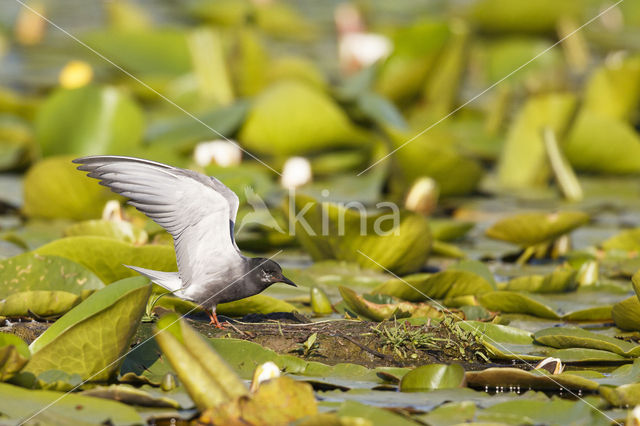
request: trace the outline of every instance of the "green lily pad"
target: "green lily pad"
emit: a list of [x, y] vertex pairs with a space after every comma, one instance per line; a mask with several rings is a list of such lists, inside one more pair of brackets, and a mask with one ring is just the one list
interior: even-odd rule
[[635, 228], [633, 229], [625, 230], [604, 241], [601, 245], [604, 250], [612, 250], [635, 251], [640, 250], [640, 228]]
[[516, 214], [505, 218], [492, 225], [486, 232], [486, 235], [492, 238], [516, 244], [526, 247], [553, 240], [585, 224], [589, 221], [589, 217], [586, 213], [574, 211], [563, 211], [561, 212], [551, 213], [537, 212]]
[[236, 398], [248, 394], [248, 390], [240, 379], [227, 365], [224, 361], [206, 342], [202, 337], [175, 314], [164, 315], [158, 322], [157, 331], [154, 336], [164, 355], [177, 373], [180, 380], [186, 388], [190, 396], [200, 411], [215, 407], [224, 403], [229, 403]]
[[325, 292], [321, 288], [317, 287], [312, 287], [310, 294], [310, 301], [312, 310], [314, 314], [321, 315], [327, 315], [333, 313], [333, 308], [329, 298]]
[[[396, 185], [405, 191], [418, 179], [425, 176], [433, 178], [437, 182], [441, 196], [445, 197], [468, 194], [476, 188], [484, 172], [483, 168], [479, 162], [458, 151], [453, 144], [453, 135], [445, 129], [436, 127], [416, 138], [416, 132], [406, 132], [387, 130], [393, 148], [397, 148], [393, 155], [397, 166], [392, 169], [392, 176]], [[436, 122], [442, 116], [437, 116], [432, 121]], [[430, 159], [425, 163], [424, 158]], [[453, 169], [456, 173], [450, 173]]]
[[339, 290], [348, 308], [360, 316], [378, 322], [393, 318], [423, 317], [436, 318], [442, 317], [443, 313], [433, 306], [427, 303], [415, 303], [405, 302], [381, 304], [371, 302], [360, 296], [352, 290], [345, 287], [340, 287]]
[[414, 24], [401, 28], [393, 35], [392, 40], [394, 47], [394, 51], [380, 67], [375, 84], [375, 90], [385, 97], [399, 104], [404, 102], [418, 95], [423, 87], [429, 72], [435, 64], [450, 35], [450, 30], [445, 22], [423, 19]]
[[361, 268], [358, 264], [341, 261], [326, 260], [315, 262], [307, 268], [301, 269], [285, 269], [285, 275], [298, 285], [310, 288], [316, 286], [324, 288], [331, 287], [346, 286], [352, 289], [367, 291], [380, 284], [388, 279], [388, 275], [382, 272]]
[[547, 356], [547, 352], [546, 348], [535, 345], [532, 334], [525, 330], [503, 325], [473, 321], [462, 321], [457, 323], [462, 330], [473, 332], [486, 348], [492, 359], [513, 359], [529, 361], [534, 361], [543, 359]]
[[640, 138], [633, 127], [624, 121], [598, 114], [589, 110], [582, 110], [563, 144], [563, 149], [570, 163], [579, 171], [614, 174], [621, 174], [638, 173], [640, 169]]
[[557, 293], [573, 291], [579, 286], [576, 280], [577, 271], [571, 268], [564, 268], [560, 267], [547, 276], [534, 274], [513, 278], [506, 283], [504, 290], [511, 291], [525, 291], [533, 293]]
[[44, 159], [32, 166], [25, 175], [24, 184], [24, 200], [23, 211], [27, 216], [50, 219], [63, 218], [78, 220], [90, 219], [100, 217], [105, 203], [109, 200], [117, 197], [106, 188], [101, 186], [94, 179], [88, 179], [79, 172], [71, 162], [72, 156], [62, 156]]
[[[143, 134], [144, 122], [141, 109], [129, 96], [115, 88], [111, 87], [86, 86], [78, 89], [60, 89], [50, 96], [41, 107], [36, 118], [36, 137], [45, 156], [68, 154], [82, 155], [95, 154], [118, 154], [140, 143]], [[55, 181], [55, 177], [50, 176], [50, 182]]]
[[115, 376], [122, 362], [121, 358], [129, 349], [130, 342], [137, 328], [143, 313], [152, 287], [146, 278], [135, 277], [116, 282], [93, 294], [58, 320], [30, 345], [32, 356], [24, 371], [36, 375], [47, 370], [57, 369], [72, 374], [79, 374], [83, 379], [96, 381], [107, 380]]
[[493, 286], [482, 277], [471, 272], [451, 269], [433, 274], [416, 274], [407, 276], [401, 279], [396, 278], [388, 281], [380, 285], [373, 290], [373, 294], [384, 294], [396, 297], [413, 302], [418, 302], [433, 299], [447, 299], [467, 295], [476, 295], [488, 292], [493, 291]]
[[563, 319], [572, 321], [603, 320], [611, 319], [611, 311], [613, 303], [619, 301], [620, 297], [606, 292], [578, 292], [547, 295], [542, 295], [510, 291], [498, 291], [481, 294], [478, 299], [481, 305], [490, 310], [506, 313], [516, 313], [533, 315], [541, 318], [558, 319]]
[[534, 338], [538, 343], [557, 348], [587, 348], [605, 350], [624, 356], [631, 357], [637, 357], [640, 353], [640, 345], [636, 345], [632, 343], [611, 337], [591, 332], [580, 328], [562, 327], [553, 327], [538, 331], [534, 334]]
[[297, 308], [288, 302], [272, 297], [265, 295], [258, 294], [237, 301], [219, 304], [216, 309], [217, 313], [230, 316], [243, 316], [251, 313], [266, 314], [276, 312], [293, 312], [297, 310]]
[[505, 367], [495, 367], [479, 371], [469, 371], [465, 373], [468, 386], [472, 387], [483, 388], [486, 386], [493, 387], [514, 387], [531, 388], [537, 390], [556, 390], [560, 387], [571, 390], [596, 390], [599, 384], [589, 379], [569, 373], [564, 373], [553, 375], [548, 374], [545, 370], [541, 370], [525, 371], [517, 368]]
[[415, 426], [416, 423], [401, 415], [385, 409], [365, 404], [356, 401], [346, 400], [339, 407], [337, 413], [339, 416], [349, 419], [359, 419], [358, 420], [363, 419], [373, 426], [383, 426], [387, 425], [402, 426]]
[[612, 352], [604, 350], [584, 348], [568, 348], [548, 351], [547, 354], [549, 357], [558, 358], [564, 363], [617, 363], [628, 362], [628, 358]]
[[503, 187], [526, 189], [532, 186], [539, 186], [546, 185], [551, 173], [541, 132], [543, 128], [548, 127], [552, 129], [555, 134], [562, 134], [572, 116], [576, 101], [575, 96], [570, 94], [546, 94], [530, 98], [525, 105], [510, 128], [498, 165], [498, 180]]
[[632, 296], [615, 304], [612, 309], [612, 317], [617, 327], [624, 330], [640, 331], [640, 302], [637, 296]]
[[557, 426], [575, 423], [579, 424], [600, 425], [610, 424], [608, 419], [594, 409], [593, 404], [582, 401], [572, 401], [556, 399], [547, 401], [525, 400], [508, 401], [496, 404], [477, 413], [475, 421], [485, 424], [506, 424], [510, 425], [541, 424]]
[[37, 290], [33, 291], [22, 291], [18, 293], [10, 295], [0, 301], [0, 315], [11, 317], [28, 316], [49, 317], [58, 316], [68, 311], [82, 301], [80, 296], [76, 294], [64, 291], [54, 291]]
[[95, 290], [102, 289], [104, 285], [97, 276], [88, 269], [79, 264], [65, 258], [51, 255], [43, 255], [32, 253], [25, 253], [20, 255], [0, 261], [0, 299], [22, 291], [37, 290], [51, 290], [64, 291], [79, 295], [83, 295]]
[[32, 253], [26, 253], [0, 261], [0, 315], [7, 316], [29, 316], [33, 314], [42, 317], [58, 316], [66, 312], [94, 291], [104, 287], [103, 283], [89, 270], [81, 265], [67, 259], [55, 256], [45, 256]]
[[117, 280], [137, 275], [138, 274], [123, 265], [133, 265], [155, 270], [170, 271], [177, 271], [174, 247], [163, 245], [154, 245], [136, 246], [115, 240], [111, 238], [91, 236], [83, 236], [81, 237], [69, 237], [56, 240], [37, 249], [35, 253], [42, 255], [52, 255], [67, 258], [84, 266], [95, 273], [104, 283], [111, 283]]
[[64, 229], [64, 234], [66, 237], [81, 236], [98, 236], [111, 238], [125, 242], [138, 245], [145, 244], [148, 239], [147, 233], [142, 229], [136, 227], [129, 222], [121, 221], [97, 220], [91, 220], [74, 224]]
[[329, 259], [352, 261], [370, 269], [387, 269], [399, 274], [413, 272], [422, 266], [429, 253], [431, 240], [427, 220], [421, 215], [409, 212], [402, 212], [385, 210], [375, 214], [367, 214], [357, 209], [350, 209], [342, 205], [325, 202], [321, 203], [310, 197], [297, 194], [289, 203], [293, 210], [286, 209], [290, 221], [295, 224], [296, 237], [305, 250], [316, 260]]
[[26, 421], [44, 424], [77, 424], [98, 425], [108, 423], [115, 425], [127, 425], [144, 423], [142, 419], [135, 409], [119, 402], [73, 394], [44, 390], [28, 390], [8, 384], [0, 383], [0, 411], [5, 417], [3, 421], [18, 424]]
[[82, 391], [80, 395], [106, 399], [118, 401], [130, 405], [146, 407], [159, 407], [179, 409], [181, 405], [176, 401], [167, 397], [156, 397], [145, 391], [128, 385], [115, 384], [108, 386], [97, 386], [88, 390]]
[[621, 120], [629, 120], [632, 116], [640, 99], [640, 56], [634, 54], [619, 61], [606, 61], [592, 73], [586, 85], [582, 108], [603, 116]]
[[438, 219], [434, 218], [429, 221], [430, 230], [433, 238], [442, 241], [450, 241], [459, 239], [465, 236], [475, 225], [473, 222], [462, 221], [447, 219]]
[[429, 364], [414, 369], [405, 374], [400, 383], [400, 391], [405, 392], [426, 391], [430, 390], [462, 387], [465, 379], [465, 372], [463, 367], [457, 364], [445, 365], [447, 364]]
[[180, 30], [163, 28], [165, 29], [125, 30], [105, 30], [93, 32], [86, 35], [84, 39], [89, 45], [133, 74], [144, 74], [154, 76], [178, 76], [191, 71], [193, 67], [185, 32]]
[[19, 337], [15, 335], [7, 333], [0, 333], [0, 381], [4, 382], [10, 379], [24, 367], [28, 361], [31, 355], [27, 344]]
[[362, 135], [351, 123], [346, 115], [333, 100], [323, 93], [306, 84], [295, 81], [281, 81], [264, 90], [255, 101], [250, 110], [238, 137], [244, 147], [254, 152], [282, 156], [306, 153], [339, 146], [362, 144], [364, 140]]

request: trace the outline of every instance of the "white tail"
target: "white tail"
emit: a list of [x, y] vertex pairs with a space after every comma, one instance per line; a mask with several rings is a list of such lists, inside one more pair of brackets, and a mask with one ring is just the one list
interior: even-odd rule
[[177, 272], [168, 272], [158, 271], [127, 265], [123, 265], [133, 270], [150, 279], [155, 283], [172, 292], [179, 290], [184, 286]]

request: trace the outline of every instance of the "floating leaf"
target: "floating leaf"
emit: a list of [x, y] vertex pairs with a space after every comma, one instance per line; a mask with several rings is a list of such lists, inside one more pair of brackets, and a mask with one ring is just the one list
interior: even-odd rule
[[635, 344], [611, 337], [591, 332], [580, 328], [566, 327], [555, 327], [543, 329], [534, 334], [535, 340], [539, 343], [557, 348], [589, 348], [609, 351], [623, 356], [632, 357], [637, 357], [640, 353], [640, 346]]
[[323, 93], [303, 83], [292, 81], [281, 81], [264, 90], [255, 101], [238, 136], [244, 147], [254, 152], [282, 156], [306, 153], [339, 146], [363, 144], [364, 139], [351, 123], [346, 115], [333, 100]]
[[337, 413], [340, 417], [348, 419], [365, 419], [371, 424], [375, 426], [391, 425], [398, 426], [415, 426], [415, 422], [410, 420], [404, 416], [382, 408], [369, 405], [350, 400], [346, 400], [340, 405]]
[[82, 300], [81, 297], [76, 294], [63, 291], [52, 291], [37, 290], [33, 291], [22, 291], [18, 293], [7, 296], [0, 301], [0, 315], [9, 317], [30, 316], [47, 317], [58, 316], [68, 311]]
[[192, 70], [192, 63], [187, 44], [186, 32], [176, 29], [146, 29], [142, 30], [138, 28], [134, 30], [108, 30], [96, 31], [88, 34], [84, 38], [89, 45], [133, 74], [144, 74], [154, 76], [176, 76], [184, 74]]
[[551, 375], [545, 370], [541, 370], [525, 371], [517, 368], [505, 367], [497, 367], [495, 368], [489, 368], [482, 371], [469, 371], [465, 373], [468, 386], [472, 387], [483, 388], [486, 386], [493, 387], [512, 387], [517, 386], [539, 390], [556, 390], [560, 387], [571, 390], [596, 390], [598, 387], [598, 383], [583, 377], [569, 373], [563, 373], [555, 375]]
[[157, 397], [145, 391], [128, 385], [116, 384], [108, 386], [97, 386], [88, 390], [82, 391], [80, 395], [113, 400], [127, 404], [145, 407], [155, 407], [180, 408], [180, 404], [174, 400], [166, 397]]
[[332, 313], [333, 309], [330, 301], [327, 295], [321, 288], [317, 287], [312, 287], [310, 295], [311, 306], [314, 313], [320, 315], [327, 315]]
[[30, 354], [28, 346], [21, 338], [15, 335], [6, 333], [0, 333], [0, 381], [6, 381], [10, 379], [24, 367], [30, 358]]
[[29, 390], [3, 383], [0, 386], [0, 411], [5, 417], [3, 422], [22, 423], [28, 420], [36, 424], [99, 424], [110, 423], [116, 425], [140, 424], [144, 421], [135, 409], [119, 402], [79, 395], [45, 390]]
[[57, 369], [72, 374], [79, 374], [83, 379], [96, 381], [107, 380], [115, 376], [122, 361], [121, 357], [129, 350], [129, 346], [143, 313], [152, 287], [146, 278], [137, 277], [116, 282], [93, 294], [58, 320], [29, 346], [33, 356], [23, 371], [37, 375], [45, 370]]
[[258, 294], [246, 298], [231, 302], [219, 304], [216, 309], [217, 313], [219, 314], [231, 316], [242, 316], [253, 313], [260, 314], [267, 314], [275, 312], [292, 312], [297, 310], [296, 307], [285, 301], [265, 295]]
[[[111, 87], [86, 86], [76, 89], [60, 89], [50, 96], [41, 107], [36, 118], [36, 137], [45, 156], [68, 154], [82, 155], [97, 154], [120, 154], [141, 141], [144, 124], [142, 112], [139, 106], [127, 95], [115, 88]], [[50, 182], [56, 178], [50, 176]]]
[[570, 293], [548, 295], [550, 296], [509, 291], [497, 291], [483, 294], [479, 297], [480, 304], [489, 310], [507, 313], [517, 313], [533, 315], [541, 318], [558, 319], [562, 318], [569, 321], [604, 320], [610, 320], [612, 304], [619, 301], [620, 296], [604, 292], [598, 292], [582, 291]]
[[629, 124], [620, 120], [600, 115], [588, 110], [583, 110], [578, 116], [563, 145], [563, 149], [570, 163], [579, 171], [614, 174], [621, 174], [638, 173], [640, 169], [640, 138], [633, 127]]
[[632, 296], [615, 304], [612, 309], [612, 317], [617, 327], [624, 330], [640, 331], [640, 302], [637, 296]]
[[287, 424], [301, 418], [317, 414], [317, 403], [312, 388], [309, 384], [296, 381], [288, 377], [278, 377], [261, 384], [255, 393], [245, 402], [229, 404], [204, 412], [200, 420], [206, 424], [232, 424], [236, 422], [245, 423], [252, 425], [264, 425]]
[[423, 19], [412, 25], [399, 29], [392, 39], [394, 50], [380, 68], [375, 85], [375, 90], [385, 97], [397, 103], [402, 103], [418, 95], [425, 82], [429, 71], [433, 66], [438, 58], [450, 35], [450, 31], [446, 23], [433, 20]]
[[605, 398], [610, 404], [616, 407], [632, 407], [640, 404], [640, 383], [631, 383], [616, 387], [602, 386], [598, 389], [601, 396]]
[[457, 324], [462, 329], [474, 333], [483, 344], [494, 359], [514, 359], [530, 361], [539, 360], [545, 358], [545, 347], [536, 347], [533, 343], [533, 338], [531, 333], [527, 331], [513, 327], [503, 325], [473, 321], [462, 321]]
[[100, 217], [105, 202], [116, 197], [107, 188], [100, 186], [98, 182], [92, 179], [88, 179], [79, 172], [71, 162], [74, 157], [66, 156], [43, 159], [31, 167], [25, 175], [24, 186], [24, 199], [23, 212], [30, 217], [37, 217], [50, 219], [63, 218], [82, 220]]
[[238, 397], [248, 394], [248, 390], [243, 383], [226, 364], [215, 351], [211, 349], [201, 336], [175, 314], [169, 314], [158, 320], [157, 331], [154, 336], [163, 353], [177, 373], [180, 380], [186, 388], [190, 396], [200, 411], [216, 407], [221, 404], [230, 402]]
[[448, 219], [434, 218], [429, 221], [430, 229], [433, 238], [442, 241], [449, 241], [456, 240], [463, 237], [476, 225], [472, 222], [454, 220]]
[[529, 99], [510, 128], [498, 165], [498, 179], [503, 187], [527, 189], [532, 186], [546, 185], [550, 175], [550, 169], [542, 134], [543, 128], [550, 128], [557, 134], [562, 134], [568, 124], [573, 112], [576, 102], [575, 96], [568, 94], [545, 94]]
[[438, 318], [444, 316], [438, 309], [427, 303], [417, 303], [401, 302], [397, 303], [381, 304], [370, 302], [358, 295], [352, 290], [345, 287], [340, 287], [339, 289], [344, 301], [351, 310], [357, 314], [374, 321], [382, 321], [393, 318], [420, 317]]
[[68, 237], [79, 236], [98, 236], [111, 238], [125, 242], [138, 245], [145, 244], [148, 239], [147, 233], [142, 229], [136, 227], [129, 222], [123, 221], [94, 220], [77, 223], [64, 229], [64, 235]]
[[430, 390], [462, 387], [465, 379], [465, 372], [463, 367], [457, 364], [445, 365], [447, 364], [429, 364], [414, 369], [404, 375], [400, 383], [400, 390], [404, 392], [426, 391]]
[[351, 261], [372, 269], [387, 269], [400, 274], [414, 271], [422, 266], [428, 255], [431, 241], [427, 221], [422, 215], [408, 212], [400, 212], [396, 209], [385, 210], [376, 214], [367, 214], [359, 209], [349, 209], [347, 206], [325, 202], [321, 203], [310, 197], [297, 194], [289, 203], [290, 210], [286, 209], [290, 222], [295, 223], [296, 238], [315, 260], [334, 259]]
[[416, 274], [407, 276], [401, 279], [397, 278], [388, 281], [375, 288], [373, 294], [385, 294], [406, 300], [416, 302], [432, 299], [444, 299], [453, 298], [466, 295], [476, 295], [488, 292], [493, 290], [493, 286], [482, 277], [471, 272], [455, 270], [449, 270], [440, 272], [433, 274]]
[[559, 425], [575, 423], [580, 424], [603, 424], [608, 423], [601, 413], [593, 409], [593, 405], [585, 400], [573, 401], [557, 399], [550, 400], [516, 400], [499, 403], [478, 412], [475, 421], [487, 424], [536, 424]]
[[516, 214], [505, 218], [492, 225], [486, 232], [486, 235], [492, 238], [509, 242], [526, 247], [553, 240], [564, 234], [568, 233], [574, 229], [583, 225], [589, 221], [589, 217], [586, 213], [574, 211], [564, 211], [560, 212], [552, 213], [537, 212]]
[[513, 291], [525, 291], [533, 293], [557, 293], [573, 291], [579, 286], [576, 280], [577, 271], [571, 268], [562, 268], [562, 267], [545, 276], [543, 275], [526, 275], [513, 278], [506, 283], [504, 290]]
[[56, 240], [39, 248], [35, 252], [41, 255], [52, 255], [67, 258], [84, 266], [95, 273], [103, 282], [110, 283], [120, 279], [137, 275], [138, 274], [123, 265], [129, 265], [138, 266], [150, 269], [166, 271], [177, 271], [174, 248], [164, 245], [157, 245], [135, 246], [109, 238], [89, 236], [71, 237]]
[[635, 228], [631, 229], [625, 230], [617, 234], [606, 240], [601, 244], [603, 249], [608, 250], [638, 251], [640, 250], [640, 228]]

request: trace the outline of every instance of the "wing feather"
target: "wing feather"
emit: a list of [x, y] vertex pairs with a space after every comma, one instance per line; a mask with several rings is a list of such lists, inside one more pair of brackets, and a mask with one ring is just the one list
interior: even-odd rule
[[168, 231], [173, 236], [180, 277], [186, 287], [198, 281], [205, 281], [209, 277], [227, 268], [230, 260], [241, 257], [234, 238], [233, 231], [239, 203], [236, 194], [218, 180], [195, 172], [137, 158], [114, 156], [91, 156], [77, 159], [73, 162], [81, 164], [77, 169], [88, 172], [89, 177], [99, 179], [101, 184], [130, 199], [129, 203]]

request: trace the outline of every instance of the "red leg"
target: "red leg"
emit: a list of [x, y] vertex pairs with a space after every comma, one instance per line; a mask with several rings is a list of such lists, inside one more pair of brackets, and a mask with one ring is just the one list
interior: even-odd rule
[[215, 309], [211, 311], [209, 312], [208, 310], [207, 313], [210, 318], [210, 325], [214, 325], [214, 327], [220, 329], [225, 329], [219, 321], [217, 317]]

